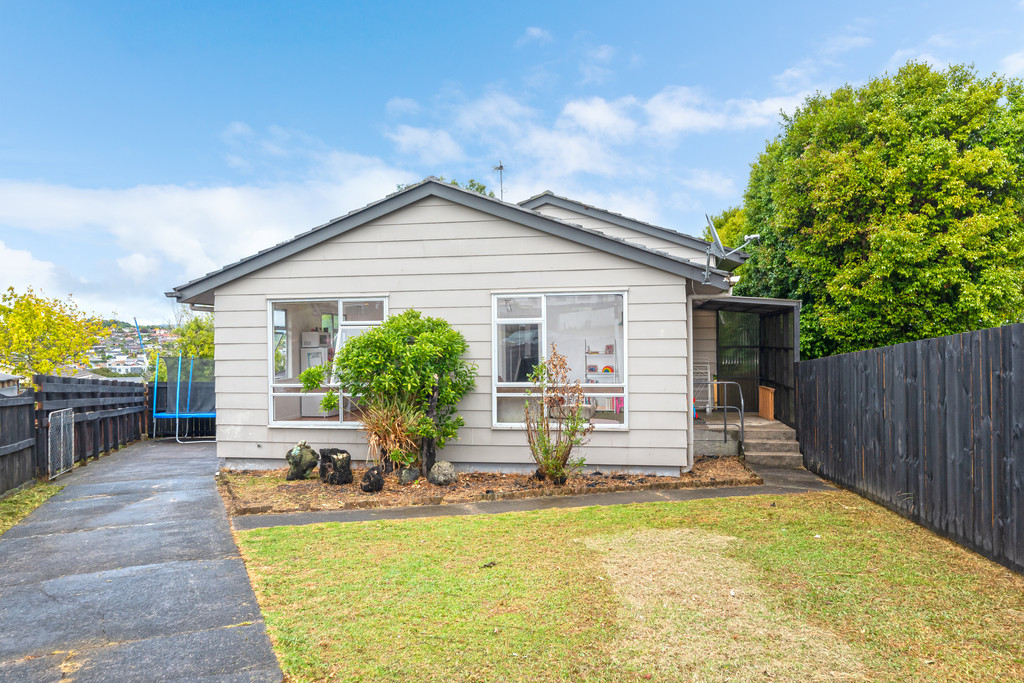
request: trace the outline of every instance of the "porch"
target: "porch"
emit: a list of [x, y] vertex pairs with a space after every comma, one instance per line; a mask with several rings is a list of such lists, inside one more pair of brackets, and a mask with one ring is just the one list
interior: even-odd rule
[[694, 407], [697, 417], [694, 427], [695, 452], [704, 455], [744, 453], [749, 461], [763, 464], [800, 466], [801, 462], [795, 427], [795, 364], [799, 359], [799, 301], [753, 297], [715, 296], [695, 299], [693, 303]]

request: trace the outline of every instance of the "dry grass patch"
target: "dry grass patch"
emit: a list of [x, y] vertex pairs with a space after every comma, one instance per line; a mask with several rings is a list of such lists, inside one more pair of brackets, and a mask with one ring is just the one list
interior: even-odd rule
[[863, 680], [864, 667], [855, 648], [835, 634], [779, 608], [748, 567], [728, 556], [730, 549], [740, 542], [737, 538], [686, 528], [682, 529], [644, 529], [586, 540], [587, 547], [606, 553], [603, 564], [623, 604], [621, 619], [629, 624], [615, 644], [612, 657], [616, 664], [658, 680], [710, 680], [759, 681], [774, 678], [780, 680]]

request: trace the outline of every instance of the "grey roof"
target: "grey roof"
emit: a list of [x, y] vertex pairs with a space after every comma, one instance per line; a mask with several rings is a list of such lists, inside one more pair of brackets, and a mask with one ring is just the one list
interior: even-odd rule
[[[532, 209], [547, 204], [570, 210], [585, 215], [590, 215], [622, 227], [629, 228], [650, 236], [657, 237], [703, 252], [710, 246], [710, 242], [673, 230], [645, 222], [561, 196], [556, 195], [548, 190], [519, 203], [523, 207]], [[722, 270], [731, 271], [743, 263], [749, 256], [746, 252], [736, 251], [717, 265]]]
[[[428, 177], [420, 182], [278, 244], [175, 288], [165, 295], [188, 304], [213, 304], [213, 292], [216, 288], [323, 242], [427, 197], [438, 197], [587, 246], [690, 279], [704, 280], [704, 266], [691, 261], [552, 217], [515, 204], [505, 202]], [[728, 273], [712, 268], [709, 285], [722, 290], [728, 290]]]
[[19, 380], [23, 378], [22, 376], [9, 374], [0, 370], [0, 381]]

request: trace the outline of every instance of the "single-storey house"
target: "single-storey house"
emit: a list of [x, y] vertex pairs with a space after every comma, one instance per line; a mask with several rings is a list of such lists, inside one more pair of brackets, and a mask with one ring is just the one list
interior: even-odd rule
[[730, 297], [730, 271], [746, 258], [742, 251], [724, 260], [706, 241], [547, 193], [514, 205], [430, 178], [168, 292], [169, 297], [215, 314], [216, 401], [218, 453], [228, 467], [240, 468], [280, 467], [286, 450], [298, 441], [345, 448], [358, 460], [368, 453], [352, 401], [344, 397], [339, 410], [326, 415], [319, 410], [320, 394], [302, 394], [297, 376], [305, 368], [331, 360], [341, 344], [398, 312], [411, 309], [448, 320], [469, 341], [468, 359], [480, 369], [476, 389], [458, 406], [466, 425], [438, 456], [466, 469], [521, 470], [532, 466], [522, 422], [527, 373], [555, 342], [587, 394], [596, 430], [583, 452], [589, 464], [609, 469], [676, 474], [693, 466], [694, 396], [710, 390], [701, 381], [734, 377], [743, 388], [747, 410], [757, 410], [757, 384], [776, 385], [776, 414], [785, 419], [785, 404], [792, 401], [792, 363], [796, 359], [798, 302]]
[[20, 386], [21, 376], [13, 375], [0, 371], [0, 396], [16, 396], [20, 391]]

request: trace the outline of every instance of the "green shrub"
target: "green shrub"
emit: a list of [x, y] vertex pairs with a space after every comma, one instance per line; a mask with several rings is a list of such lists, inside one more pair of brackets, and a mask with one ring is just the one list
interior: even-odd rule
[[[322, 387], [329, 373], [335, 375], [344, 392], [352, 396], [363, 411], [373, 410], [380, 414], [402, 415], [409, 439], [418, 441], [422, 452], [427, 451], [432, 460], [434, 446], [443, 447], [447, 441], [457, 438], [459, 428], [465, 423], [455, 410], [458, 403], [474, 386], [478, 367], [461, 359], [468, 347], [464, 337], [443, 319], [423, 316], [419, 311], [411, 310], [389, 317], [384, 323], [350, 340], [336, 353], [334, 363], [308, 369], [299, 376], [306, 391]], [[403, 443], [397, 456], [408, 458], [408, 441], [394, 438], [391, 428], [375, 421], [372, 425], [363, 420], [371, 444]], [[337, 391], [329, 390], [322, 401], [322, 410], [331, 411], [340, 407]]]

